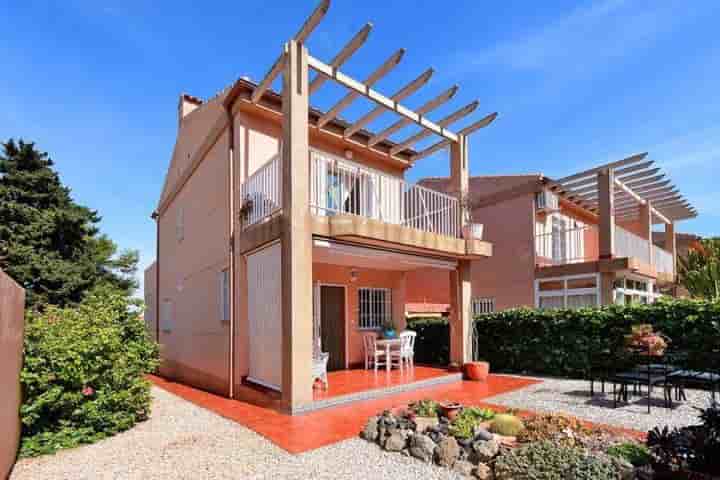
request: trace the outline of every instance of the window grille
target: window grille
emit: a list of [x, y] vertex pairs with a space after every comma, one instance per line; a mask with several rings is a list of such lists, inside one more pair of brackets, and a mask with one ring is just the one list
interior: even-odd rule
[[361, 288], [358, 290], [359, 296], [359, 329], [380, 329], [386, 324], [390, 324], [392, 317], [392, 311], [391, 290], [379, 288]]
[[495, 298], [475, 298], [472, 302], [472, 310], [473, 316], [484, 314], [493, 313], [495, 312]]

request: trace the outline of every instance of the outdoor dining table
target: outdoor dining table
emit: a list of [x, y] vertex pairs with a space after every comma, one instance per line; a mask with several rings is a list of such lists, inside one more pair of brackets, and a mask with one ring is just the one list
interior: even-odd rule
[[384, 339], [377, 339], [375, 343], [377, 347], [385, 349], [386, 361], [386, 370], [389, 372], [391, 369], [390, 353], [393, 348], [397, 350], [401, 348], [401, 338], [386, 338]]

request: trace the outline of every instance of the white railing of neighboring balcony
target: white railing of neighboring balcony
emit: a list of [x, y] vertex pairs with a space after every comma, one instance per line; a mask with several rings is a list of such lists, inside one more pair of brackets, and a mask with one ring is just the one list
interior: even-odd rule
[[648, 241], [639, 236], [620, 227], [616, 226], [615, 229], [615, 251], [614, 256], [622, 258], [627, 257], [634, 257], [639, 259], [646, 264], [650, 265], [650, 245]]
[[269, 217], [282, 208], [281, 161], [277, 155], [261, 167], [244, 182], [241, 188], [241, 215], [243, 229], [260, 222]]
[[310, 206], [313, 214], [323, 216], [342, 214], [355, 215], [442, 235], [460, 237], [458, 200], [449, 195], [417, 185], [407, 183], [401, 179], [332, 155], [312, 150], [310, 155], [311, 167], [311, 189]]
[[592, 250], [591, 245], [597, 245], [597, 230], [594, 226], [587, 225], [569, 229], [556, 229], [535, 235], [536, 263], [540, 265], [560, 265], [597, 260], [597, 251], [594, 256], [590, 255]]
[[661, 248], [657, 246], [653, 246], [654, 256], [654, 264], [657, 272], [672, 274], [676, 273], [675, 272], [675, 262], [672, 254]]

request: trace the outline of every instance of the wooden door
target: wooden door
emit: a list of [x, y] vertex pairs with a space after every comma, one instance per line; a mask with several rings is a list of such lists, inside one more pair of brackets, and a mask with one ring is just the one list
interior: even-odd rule
[[336, 286], [320, 286], [320, 304], [321, 338], [322, 351], [329, 353], [328, 368], [329, 371], [340, 370], [345, 368], [345, 329], [346, 325], [345, 312], [345, 288]]

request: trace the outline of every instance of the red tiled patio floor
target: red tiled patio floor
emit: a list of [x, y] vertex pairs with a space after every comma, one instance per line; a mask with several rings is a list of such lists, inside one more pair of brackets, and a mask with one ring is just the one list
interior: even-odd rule
[[[468, 405], [481, 405], [481, 399], [526, 387], [538, 381], [502, 375], [490, 375], [486, 383], [461, 381], [410, 391], [372, 400], [358, 402], [299, 415], [288, 415], [269, 406], [261, 406], [222, 397], [154, 376], [149, 377], [156, 385], [197, 405], [212, 411], [224, 417], [237, 422], [265, 437], [280, 447], [291, 453], [301, 453], [351, 438], [357, 435], [369, 417], [387, 409], [402, 406], [411, 401], [426, 398], [455, 401]], [[338, 385], [338, 393], [342, 389]]]

